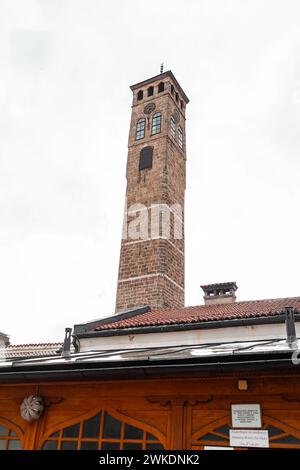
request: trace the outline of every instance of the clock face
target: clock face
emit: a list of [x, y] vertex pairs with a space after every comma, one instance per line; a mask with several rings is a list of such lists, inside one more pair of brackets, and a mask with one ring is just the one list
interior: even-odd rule
[[144, 108], [144, 113], [146, 114], [150, 114], [154, 111], [156, 107], [155, 103], [148, 103]]
[[174, 111], [173, 115], [174, 114], [175, 123], [178, 124], [180, 120], [180, 114], [179, 112], [175, 107]]

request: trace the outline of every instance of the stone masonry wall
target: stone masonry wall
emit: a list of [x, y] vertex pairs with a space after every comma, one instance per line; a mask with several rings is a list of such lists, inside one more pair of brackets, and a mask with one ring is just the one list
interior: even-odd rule
[[[158, 94], [157, 88], [162, 79], [158, 79], [142, 88], [144, 92], [144, 99], [140, 101], [137, 98], [138, 89], [134, 90], [126, 173], [127, 181], [126, 195], [127, 213], [127, 231], [121, 245], [116, 312], [144, 305], [149, 305], [154, 309], [184, 306], [184, 200], [186, 171], [185, 134], [185, 105], [182, 107], [182, 97], [173, 82], [170, 76], [162, 75], [166, 90]], [[170, 215], [170, 235], [165, 240], [161, 229], [162, 216], [151, 219], [151, 212], [153, 205], [164, 204], [168, 206], [179, 205], [179, 215], [175, 221], [182, 221], [182, 238], [178, 239], [174, 233], [174, 214]], [[147, 237], [143, 239], [130, 238], [130, 229], [132, 222], [141, 212], [132, 213], [132, 208], [137, 208], [136, 204], [143, 205], [148, 215], [148, 222]], [[152, 168], [139, 170], [139, 159], [141, 150], [148, 146], [153, 146], [153, 155]], [[162, 128], [159, 134], [151, 135], [152, 115], [157, 112], [162, 112]], [[146, 118], [145, 138], [135, 141], [136, 131], [136, 126], [138, 118]], [[176, 118], [176, 137], [171, 135], [170, 121], [172, 113]], [[155, 109], [150, 116], [144, 113], [144, 107], [150, 103], [155, 103]], [[183, 149], [178, 144], [178, 125], [183, 129]], [[159, 238], [154, 238], [151, 229], [156, 228], [154, 223], [161, 225], [158, 230]], [[150, 85], [154, 87], [154, 95], [147, 98], [147, 89]], [[176, 91], [172, 96], [171, 89], [172, 85]], [[176, 92], [179, 94], [176, 102]]]

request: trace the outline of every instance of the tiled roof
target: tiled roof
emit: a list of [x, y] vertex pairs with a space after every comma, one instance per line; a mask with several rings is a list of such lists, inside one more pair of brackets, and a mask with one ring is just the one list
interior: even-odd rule
[[37, 357], [42, 357], [49, 356], [57, 354], [57, 350], [62, 346], [62, 343], [34, 343], [32, 344], [10, 345], [6, 347], [0, 348], [0, 359], [5, 359]]
[[100, 324], [95, 327], [95, 331], [115, 329], [138, 328], [143, 327], [182, 324], [189, 324], [202, 322], [241, 319], [245, 319], [261, 317], [269, 317], [281, 314], [286, 307], [293, 307], [296, 313], [300, 313], [300, 297], [291, 298], [275, 299], [235, 302], [227, 304], [207, 305], [152, 311], [136, 315], [129, 318]]

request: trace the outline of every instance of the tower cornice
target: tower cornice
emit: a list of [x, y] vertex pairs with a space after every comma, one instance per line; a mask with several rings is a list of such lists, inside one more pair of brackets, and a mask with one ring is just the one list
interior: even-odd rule
[[137, 89], [152, 83], [153, 82], [158, 80], [162, 80], [167, 77], [170, 77], [173, 81], [176, 86], [180, 91], [185, 102], [187, 104], [189, 103], [189, 99], [178, 82], [171, 70], [170, 70], [163, 73], [143, 81], [130, 86], [130, 89], [133, 91]]

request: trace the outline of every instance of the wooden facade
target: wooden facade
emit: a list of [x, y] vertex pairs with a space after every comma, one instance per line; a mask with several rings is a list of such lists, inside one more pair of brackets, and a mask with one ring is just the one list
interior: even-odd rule
[[[261, 405], [262, 413], [262, 428], [269, 430], [270, 448], [300, 448], [300, 373], [268, 373], [264, 374], [250, 373], [242, 375], [235, 373], [219, 376], [212, 375], [165, 379], [159, 378], [136, 380], [92, 381], [4, 384], [0, 388], [0, 449], [105, 449], [189, 449], [200, 450], [207, 446], [229, 446], [228, 433], [231, 426], [231, 405], [241, 403], [256, 403]], [[38, 394], [44, 398], [45, 410], [40, 419], [32, 423], [25, 422], [20, 415], [20, 405], [23, 399], [32, 394]], [[237, 381], [242, 378], [247, 380], [248, 390], [239, 390]]]

